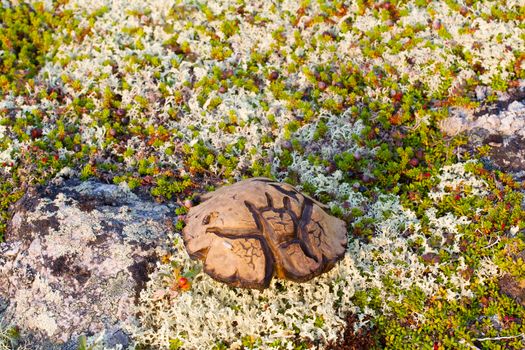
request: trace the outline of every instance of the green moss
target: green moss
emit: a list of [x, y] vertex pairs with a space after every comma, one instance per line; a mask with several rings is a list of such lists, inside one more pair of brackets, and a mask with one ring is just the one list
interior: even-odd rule
[[[73, 15], [73, 11], [63, 9], [67, 1], [55, 1], [50, 8], [46, 8], [43, 3], [37, 2], [31, 5], [24, 2], [0, 7], [0, 49], [3, 53], [0, 63], [0, 92], [5, 95], [24, 96], [36, 87], [37, 82], [33, 80], [45, 62], [53, 60], [57, 50], [60, 45], [82, 40], [89, 33], [89, 28], [79, 26], [79, 22]], [[82, 160], [87, 148], [81, 146], [75, 157], [67, 155], [60, 157], [58, 149], [72, 150], [75, 144], [81, 143], [77, 128], [71, 121], [60, 118], [56, 121], [56, 127], [46, 135], [41, 135], [43, 118], [46, 114], [42, 110], [36, 109], [29, 113], [25, 113], [14, 119], [8, 118], [2, 119], [2, 124], [9, 129], [7, 137], [0, 141], [0, 150], [7, 148], [12, 139], [30, 144], [25, 150], [16, 150], [17, 161], [12, 164], [12, 168], [2, 176], [0, 192], [2, 199], [0, 203], [0, 243], [5, 232], [9, 206], [23, 195], [23, 188], [37, 184], [43, 184], [63, 167]], [[89, 98], [78, 98], [73, 101], [72, 110], [80, 114], [95, 108], [93, 102]], [[34, 97], [60, 101], [64, 97], [57, 88], [42, 89], [39, 85], [39, 93]], [[74, 87], [79, 84], [63, 75], [62, 80]], [[82, 176], [87, 177], [93, 174], [95, 170], [85, 167]], [[102, 9], [90, 15], [92, 19], [102, 15], [106, 12]]]
[[0, 242], [4, 241], [3, 240], [3, 236], [7, 227], [7, 220], [9, 219], [8, 210], [10, 205], [15, 202], [22, 197], [24, 192], [22, 189], [14, 187], [14, 182], [7, 182], [7, 181], [0, 184]]
[[18, 328], [14, 326], [7, 326], [3, 324], [0, 324], [0, 348], [7, 350], [17, 349], [19, 346], [20, 333]]
[[155, 196], [164, 198], [165, 199], [171, 199], [175, 195], [183, 192], [187, 189], [192, 185], [191, 179], [187, 176], [180, 180], [175, 180], [170, 178], [166, 176], [162, 176], [158, 178], [157, 177], [155, 186], [151, 190], [151, 194]]
[[[2, 25], [0, 27], [0, 49], [3, 53], [0, 63], [0, 91], [5, 92], [27, 93], [26, 84], [34, 85], [33, 78], [47, 59], [52, 59], [56, 49], [60, 44], [52, 36], [55, 31], [64, 28], [70, 33], [77, 29], [78, 22], [69, 10], [63, 10], [62, 2], [54, 2], [52, 10], [45, 10], [43, 3], [36, 2], [33, 6], [23, 2], [17, 5], [0, 7], [0, 16]], [[73, 38], [69, 34], [62, 39], [69, 42]]]

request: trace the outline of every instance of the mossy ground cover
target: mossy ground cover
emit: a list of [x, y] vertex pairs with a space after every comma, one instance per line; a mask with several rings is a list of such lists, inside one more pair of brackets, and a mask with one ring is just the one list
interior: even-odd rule
[[[443, 135], [437, 127], [454, 105], [470, 108], [496, 100], [499, 93], [520, 85], [525, 77], [525, 6], [518, 1], [293, 1], [255, 2], [233, 1], [203, 2], [196, 1], [88, 2], [70, 0], [3, 5], [0, 26], [0, 111], [1, 236], [5, 231], [8, 207], [31, 185], [42, 184], [67, 166], [83, 179], [95, 178], [112, 183], [126, 182], [133, 190], [149, 192], [160, 201], [183, 201], [219, 184], [253, 176], [267, 176], [292, 183], [330, 206], [332, 213], [348, 221], [351, 242], [344, 266], [317, 286], [333, 304], [313, 318], [305, 300], [293, 305], [296, 312], [287, 318], [278, 313], [267, 316], [281, 322], [266, 335], [245, 327], [247, 334], [226, 331], [188, 339], [183, 320], [161, 327], [163, 318], [176, 311], [193, 318], [191, 300], [207, 301], [205, 294], [217, 287], [203, 276], [194, 278], [193, 287], [178, 304], [144, 294], [143, 329], [135, 330], [138, 342], [147, 347], [236, 346], [248, 348], [324, 346], [341, 335], [348, 315], [353, 314], [356, 328], [373, 329], [370, 344], [380, 348], [524, 348], [525, 308], [502, 291], [501, 278], [509, 274], [518, 283], [525, 280], [523, 265], [524, 236], [523, 186], [506, 174], [487, 168], [477, 160], [487, 149], [471, 153], [458, 153], [466, 138]], [[213, 300], [230, 303], [231, 313], [254, 310], [249, 302], [281, 292], [298, 299], [297, 286], [274, 286], [268, 296], [226, 291]], [[490, 88], [486, 101], [478, 101], [474, 92], [479, 85]], [[274, 339], [285, 328], [282, 339]]]

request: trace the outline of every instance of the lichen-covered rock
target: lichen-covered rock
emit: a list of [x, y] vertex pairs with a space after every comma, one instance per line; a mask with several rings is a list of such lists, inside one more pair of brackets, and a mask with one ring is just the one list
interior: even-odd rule
[[163, 241], [173, 224], [173, 209], [140, 198], [124, 186], [70, 180], [60, 185], [54, 185], [44, 188], [30, 190], [13, 208], [5, 243], [0, 244], [0, 296], [10, 301], [3, 315], [4, 322], [15, 324], [35, 343], [46, 344], [46, 349], [65, 343], [71, 344], [81, 334], [91, 335], [105, 331], [107, 346], [126, 345], [126, 335], [119, 329], [126, 324], [134, 321], [132, 306], [154, 267], [158, 256], [164, 254]]
[[236, 286], [248, 288], [266, 288], [273, 276], [294, 281], [304, 282], [330, 269], [344, 254], [347, 242], [347, 230], [343, 221], [328, 214], [322, 209], [323, 205], [304, 195], [288, 184], [280, 183], [264, 178], [254, 178], [224, 187], [203, 197], [204, 202], [190, 209], [183, 235], [188, 253], [194, 258], [201, 258], [204, 262], [204, 271], [217, 280]]
[[[525, 80], [520, 80], [519, 87], [512, 89], [507, 93], [500, 93], [499, 99], [495, 103], [483, 104], [477, 108], [469, 108], [455, 107], [450, 110], [450, 116], [440, 123], [441, 130], [448, 135], [465, 134], [468, 138], [468, 143], [464, 148], [473, 154], [477, 153], [477, 149], [482, 146], [490, 146], [490, 150], [484, 160], [487, 166], [496, 168], [512, 175], [520, 181], [525, 179]], [[480, 94], [483, 99], [485, 94]]]

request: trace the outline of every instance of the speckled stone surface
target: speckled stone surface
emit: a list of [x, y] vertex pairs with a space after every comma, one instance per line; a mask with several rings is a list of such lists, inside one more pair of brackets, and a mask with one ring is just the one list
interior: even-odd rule
[[521, 79], [518, 86], [504, 93], [498, 93], [497, 101], [488, 103], [484, 102], [487, 92], [479, 87], [476, 92], [480, 107], [473, 109], [455, 107], [451, 109], [449, 117], [441, 122], [441, 130], [447, 135], [465, 134], [468, 138], [468, 144], [464, 148], [474, 155], [479, 147], [487, 145], [491, 148], [484, 160], [488, 168], [495, 168], [511, 174], [518, 180], [525, 180], [525, 80]]
[[106, 346], [126, 345], [129, 340], [122, 329], [125, 324], [134, 321], [131, 307], [135, 302], [158, 258], [165, 250], [162, 245], [175, 220], [173, 209], [138, 197], [126, 187], [99, 183], [69, 180], [60, 184], [31, 190], [13, 207], [5, 242], [0, 245], [0, 297], [10, 301], [3, 314], [3, 322], [17, 325], [25, 337], [35, 344], [52, 349], [74, 344], [80, 334], [91, 335], [106, 331]]

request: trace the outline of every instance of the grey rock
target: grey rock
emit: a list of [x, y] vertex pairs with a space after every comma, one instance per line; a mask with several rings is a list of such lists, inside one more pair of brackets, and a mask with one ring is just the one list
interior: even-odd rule
[[8, 300], [5, 299], [0, 296], [0, 317], [2, 314], [7, 308], [9, 304]]
[[525, 179], [523, 172], [525, 171], [525, 138], [520, 136], [505, 138], [499, 147], [493, 147], [490, 153], [490, 157], [493, 163], [496, 167], [512, 174], [517, 180], [521, 180]]
[[[520, 80], [520, 87], [510, 89], [506, 92], [498, 94], [497, 102], [483, 103], [479, 107], [474, 109], [459, 107], [451, 108], [449, 117], [441, 121], [439, 125], [445, 135], [453, 136], [461, 133], [468, 137], [468, 144], [462, 149], [472, 154], [477, 153], [477, 149], [481, 146], [487, 145], [491, 147], [489, 154], [484, 160], [488, 168], [501, 170], [510, 174], [518, 181], [525, 181], [525, 88]], [[478, 85], [476, 89], [477, 98], [483, 100], [490, 89]]]
[[130, 338], [128, 334], [126, 333], [121, 329], [117, 329], [116, 331], [110, 333], [107, 338], [107, 346], [111, 347], [115, 347], [118, 345], [122, 345], [123, 348], [127, 348], [130, 344]]
[[79, 346], [79, 342], [77, 340], [73, 340], [63, 344], [60, 348], [60, 350], [78, 350], [80, 345]]
[[0, 313], [4, 309], [3, 318], [5, 322], [18, 325], [23, 336], [30, 338], [33, 344], [50, 349], [73, 348], [81, 334], [90, 336], [104, 332], [104, 345], [111, 348], [119, 344], [125, 348], [131, 342], [123, 328], [136, 321], [132, 307], [154, 268], [159, 257], [167, 251], [163, 245], [176, 219], [172, 208], [135, 195], [127, 187], [74, 180], [68, 180], [46, 187], [30, 190], [14, 205], [6, 236], [6, 242], [0, 244], [0, 300], [9, 300], [9, 306], [0, 303]]

